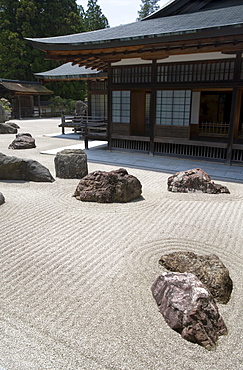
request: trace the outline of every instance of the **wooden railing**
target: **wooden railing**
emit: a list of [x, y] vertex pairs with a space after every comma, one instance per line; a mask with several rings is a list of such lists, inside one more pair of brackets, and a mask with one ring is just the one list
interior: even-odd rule
[[228, 136], [229, 127], [229, 123], [217, 122], [203, 122], [199, 124], [199, 135], [204, 136], [204, 135], [209, 136], [215, 136], [221, 137]]
[[74, 133], [79, 133], [84, 138], [85, 142], [85, 148], [88, 149], [88, 139], [95, 140], [107, 140], [107, 119], [103, 117], [85, 116], [68, 116], [62, 115], [61, 120], [61, 124], [58, 126], [62, 128], [62, 134], [65, 134], [65, 128], [73, 128]]

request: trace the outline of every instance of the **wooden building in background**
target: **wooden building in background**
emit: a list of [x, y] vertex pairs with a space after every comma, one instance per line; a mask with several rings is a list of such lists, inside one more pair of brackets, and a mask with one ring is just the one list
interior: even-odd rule
[[242, 105], [243, 71], [242, 57], [243, 47], [243, 0], [175, 0], [141, 21], [97, 31], [51, 38], [35, 39], [27, 39], [34, 47], [44, 51], [47, 59], [55, 59], [90, 68], [107, 73], [107, 82], [96, 80], [90, 81], [89, 88], [93, 95], [102, 95], [106, 87], [101, 85], [107, 83], [107, 107], [109, 148], [140, 151], [154, 154], [184, 156], [196, 158], [218, 160], [228, 163], [232, 162], [243, 163], [243, 114]]
[[53, 92], [43, 86], [38, 82], [21, 81], [15, 80], [4, 79], [0, 79], [0, 96], [8, 99], [11, 103], [12, 112], [11, 117], [17, 119], [38, 116], [40, 116], [41, 109], [40, 104], [40, 96], [45, 95], [51, 95]]

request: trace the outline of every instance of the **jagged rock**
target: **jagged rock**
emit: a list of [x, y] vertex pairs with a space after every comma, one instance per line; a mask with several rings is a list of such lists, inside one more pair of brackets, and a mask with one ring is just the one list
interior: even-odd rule
[[169, 272], [163, 274], [158, 277], [152, 286], [151, 290], [161, 313], [169, 326], [174, 330], [181, 334], [182, 338], [200, 345], [209, 350], [216, 348], [217, 341], [219, 336], [227, 333], [227, 329], [225, 323], [220, 315], [216, 304], [210, 292], [196, 276], [190, 273], [181, 273]]
[[222, 193], [230, 193], [228, 188], [219, 184], [215, 184], [207, 173], [201, 169], [197, 168], [198, 169], [192, 169], [185, 171], [180, 171], [173, 175], [168, 178], [168, 190], [174, 192], [184, 192], [184, 193], [196, 191], [198, 190], [204, 193], [209, 193], [213, 194]]
[[36, 147], [34, 138], [32, 138], [31, 134], [27, 133], [19, 134], [21, 133], [17, 134], [15, 139], [13, 141], [9, 146], [8, 148], [11, 149], [29, 149], [34, 148]]
[[13, 127], [10, 125], [6, 123], [0, 123], [0, 134], [13, 134], [17, 133], [17, 128]]
[[0, 179], [5, 180], [20, 180], [24, 181], [47, 182], [51, 182], [55, 181], [48, 169], [35, 160], [28, 159], [24, 159], [11, 156], [7, 156], [0, 152]]
[[5, 204], [5, 199], [2, 193], [0, 191], [0, 204], [1, 206], [4, 202]]
[[86, 153], [80, 149], [66, 149], [57, 153], [54, 159], [56, 175], [56, 177], [67, 179], [80, 179], [88, 174], [87, 157]]
[[167, 269], [173, 271], [182, 273], [187, 272], [192, 273], [198, 277], [202, 282], [210, 291], [216, 301], [226, 304], [229, 301], [233, 287], [233, 283], [229, 275], [229, 271], [217, 256], [213, 254], [211, 255], [200, 256], [192, 252], [176, 252], [164, 255], [160, 258], [159, 263]]
[[108, 172], [102, 171], [96, 171], [87, 175], [81, 180], [76, 189], [74, 195], [78, 200], [96, 202], [102, 203], [123, 202], [128, 202], [132, 200], [136, 199], [140, 197], [142, 192], [142, 186], [139, 180], [135, 177], [131, 175], [124, 169], [120, 168], [121, 169]]

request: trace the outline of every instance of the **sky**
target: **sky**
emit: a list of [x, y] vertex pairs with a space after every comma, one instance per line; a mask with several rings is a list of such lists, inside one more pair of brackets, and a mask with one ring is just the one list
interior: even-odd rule
[[[142, 4], [141, 0], [98, 0], [97, 3], [108, 20], [110, 27], [118, 26], [124, 24], [135, 22], [138, 16], [138, 12], [141, 8], [140, 5]], [[83, 6], [86, 11], [88, 0], [77, 0], [77, 4]], [[160, 7], [169, 2], [169, 0], [161, 0], [157, 2]]]

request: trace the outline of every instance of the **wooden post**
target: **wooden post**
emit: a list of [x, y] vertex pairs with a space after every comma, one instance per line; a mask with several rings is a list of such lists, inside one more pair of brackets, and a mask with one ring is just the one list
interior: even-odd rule
[[21, 108], [20, 97], [21, 96], [17, 95], [18, 103], [18, 119], [19, 119], [23, 118], [21, 116]]
[[151, 83], [152, 89], [151, 93], [150, 112], [150, 155], [154, 155], [154, 128], [156, 121], [156, 91], [155, 87], [157, 80], [157, 69], [156, 60], [153, 60], [152, 63], [152, 69], [151, 73], [152, 73], [151, 79]]
[[111, 64], [109, 61], [108, 68], [108, 82], [107, 91], [108, 109], [108, 115], [107, 128], [108, 146], [108, 150], [111, 150], [111, 143], [112, 121], [112, 92], [111, 88], [112, 80], [111, 82], [112, 77]]
[[241, 71], [241, 63], [242, 65], [241, 53], [236, 55], [235, 65], [234, 72], [234, 85], [232, 97], [231, 110], [229, 128], [228, 138], [227, 149], [226, 159], [225, 163], [230, 164], [231, 162], [233, 146], [234, 139], [235, 137], [237, 127], [238, 128], [240, 116], [242, 91], [237, 87], [237, 83], [240, 79]]
[[38, 95], [38, 107], [39, 113], [39, 117], [41, 117], [41, 108], [40, 99], [40, 95]]

